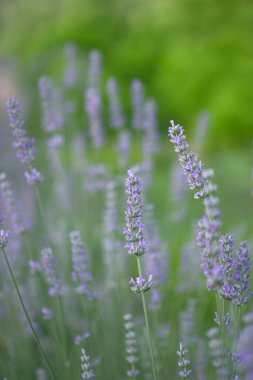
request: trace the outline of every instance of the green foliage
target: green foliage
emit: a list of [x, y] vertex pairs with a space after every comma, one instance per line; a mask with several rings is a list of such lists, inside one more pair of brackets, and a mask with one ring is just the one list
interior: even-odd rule
[[[212, 125], [209, 145], [214, 149], [242, 145], [249, 146], [249, 141], [252, 136], [251, 130], [252, 120], [251, 112], [253, 97], [250, 82], [253, 76], [252, 47], [253, 23], [253, 5], [251, 1], [223, 0], [155, 0], [76, 0], [34, 1], [22, 0], [1, 3], [1, 49], [4, 54], [20, 61], [24, 73], [28, 64], [35, 61], [32, 85], [43, 71], [50, 58], [48, 51], [62, 48], [66, 41], [75, 41], [81, 50], [86, 52], [94, 48], [102, 49], [107, 74], [119, 77], [125, 93], [132, 78], [139, 77], [146, 85], [147, 94], [153, 94], [159, 103], [161, 119], [164, 125], [171, 118], [191, 127], [195, 126], [197, 115], [201, 109], [208, 109], [212, 117]], [[56, 61], [55, 72], [58, 68]]]

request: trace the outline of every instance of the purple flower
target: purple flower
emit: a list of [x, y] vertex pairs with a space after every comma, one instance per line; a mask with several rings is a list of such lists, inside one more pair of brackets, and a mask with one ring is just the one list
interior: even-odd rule
[[26, 180], [29, 185], [36, 185], [38, 183], [43, 182], [43, 178], [44, 179], [42, 175], [37, 169], [33, 168], [32, 167], [30, 171], [25, 171], [24, 173]]
[[122, 264], [122, 258], [117, 253], [119, 249], [122, 245], [120, 240], [118, 236], [119, 230], [119, 214], [117, 202], [116, 183], [114, 182], [109, 182], [106, 187], [105, 202], [105, 206], [103, 226], [103, 230], [104, 260], [106, 275], [106, 281], [109, 288], [114, 288], [118, 286], [116, 279], [116, 274], [118, 273], [118, 269]]
[[177, 351], [177, 355], [179, 356], [178, 364], [179, 370], [179, 377], [182, 379], [186, 379], [191, 380], [190, 373], [191, 375], [191, 371], [189, 367], [190, 366], [190, 362], [188, 358], [187, 357], [188, 351], [181, 342], [180, 345], [179, 351]]
[[239, 306], [248, 302], [250, 296], [249, 291], [250, 290], [249, 279], [251, 268], [250, 254], [247, 241], [243, 241], [240, 245], [236, 255], [235, 262], [235, 271], [234, 275], [235, 287], [237, 293], [235, 299], [235, 303]]
[[171, 126], [168, 131], [168, 134], [170, 138], [170, 140], [174, 145], [175, 152], [179, 153], [184, 152], [187, 150], [188, 147], [188, 143], [184, 140], [186, 140], [186, 136], [185, 136], [183, 127], [178, 124], [176, 126], [173, 120], [171, 120]]
[[91, 165], [87, 166], [86, 171], [86, 177], [85, 181], [84, 186], [87, 191], [94, 192], [104, 190], [104, 189], [106, 185], [106, 167], [102, 164], [98, 164], [94, 165]]
[[209, 193], [205, 187], [207, 183], [207, 179], [203, 175], [203, 166], [201, 161], [199, 161], [197, 153], [187, 152], [188, 145], [186, 141], [186, 137], [184, 133], [184, 130], [179, 124], [175, 126], [174, 121], [171, 121], [171, 126], [168, 130], [168, 134], [170, 138], [170, 140], [174, 145], [175, 150], [178, 154], [180, 163], [182, 167], [188, 184], [190, 189], [194, 189], [199, 190], [194, 194], [195, 199], [208, 197]]
[[84, 379], [90, 379], [94, 377], [94, 373], [92, 367], [91, 369], [90, 361], [90, 357], [86, 355], [86, 353], [84, 349], [82, 347], [81, 352], [81, 359], [82, 377]]
[[232, 236], [228, 234], [225, 234], [227, 235], [223, 235], [219, 240], [219, 243], [220, 257], [224, 266], [225, 274], [226, 272], [226, 277], [230, 276], [230, 273], [233, 267], [234, 262], [233, 258], [234, 240]]
[[140, 256], [145, 253], [146, 243], [144, 237], [144, 226], [142, 223], [142, 207], [141, 190], [141, 186], [139, 178], [135, 175], [135, 171], [133, 169], [128, 171], [128, 176], [126, 180], [126, 193], [128, 194], [127, 205], [127, 209], [125, 212], [126, 227], [123, 232], [127, 243], [125, 246], [128, 250], [128, 254], [133, 255]]
[[240, 247], [236, 253], [233, 252], [234, 248], [234, 238], [228, 234], [221, 237], [219, 241], [220, 245], [220, 255], [222, 262], [224, 270], [223, 286], [220, 290], [220, 294], [226, 299], [230, 300], [238, 306], [241, 306], [248, 303], [249, 299], [252, 295], [250, 292], [250, 287], [249, 278], [251, 269], [251, 265], [248, 246], [247, 242], [245, 241], [240, 244]]
[[46, 307], [43, 307], [41, 310], [43, 319], [46, 320], [50, 320], [52, 318], [53, 314], [52, 310]]
[[242, 306], [248, 303], [251, 296], [249, 279], [251, 270], [251, 263], [249, 254], [248, 244], [246, 240], [240, 244], [240, 246], [235, 256], [233, 268], [233, 274], [231, 279], [230, 288], [230, 293], [232, 302], [238, 306]]
[[127, 370], [127, 376], [130, 377], [135, 378], [140, 372], [139, 370], [135, 368], [135, 366], [139, 359], [138, 360], [137, 352], [138, 354], [136, 335], [134, 329], [134, 325], [131, 314], [125, 314], [124, 317], [124, 321], [125, 321], [124, 325], [125, 329], [125, 337], [126, 355], [127, 353], [126, 359], [129, 364], [131, 367], [131, 369]]
[[41, 257], [42, 255], [41, 261], [45, 274], [47, 282], [50, 287], [49, 288], [49, 295], [53, 297], [57, 296], [61, 296], [65, 294], [66, 293], [66, 289], [62, 284], [58, 276], [57, 269], [57, 260], [56, 256], [54, 256], [51, 248], [44, 248], [41, 252]]
[[29, 270], [32, 275], [37, 274], [35, 273], [41, 272], [42, 268], [41, 263], [38, 261], [29, 260], [28, 264], [29, 266]]
[[63, 145], [64, 143], [64, 136], [63, 136], [59, 134], [54, 134], [51, 138], [47, 140], [47, 146], [51, 148], [57, 148]]
[[143, 119], [144, 113], [144, 95], [143, 86], [141, 81], [137, 79], [134, 79], [131, 85], [132, 103], [133, 110], [132, 123], [133, 128], [136, 129], [142, 130], [143, 128], [143, 123], [144, 117]]
[[90, 332], [85, 332], [84, 334], [80, 335], [76, 335], [74, 338], [74, 343], [77, 345], [79, 345], [86, 340], [91, 336]]
[[51, 80], [48, 77], [44, 76], [39, 79], [39, 90], [41, 99], [42, 117], [42, 127], [45, 131], [52, 132], [62, 127], [64, 120], [60, 109], [55, 106], [56, 98], [56, 94]]
[[123, 128], [123, 127], [125, 123], [125, 119], [122, 112], [122, 109], [119, 97], [118, 83], [116, 79], [114, 78], [109, 78], [107, 85], [107, 90], [109, 98], [110, 116], [110, 126], [117, 129]]
[[66, 44], [64, 48], [64, 52], [66, 57], [66, 66], [64, 72], [64, 82], [66, 87], [73, 88], [77, 83], [78, 78], [77, 65], [77, 51], [75, 44], [71, 42], [70, 42]]
[[153, 154], [158, 152], [160, 148], [159, 137], [159, 133], [157, 127], [157, 117], [156, 115], [157, 111], [157, 107], [155, 102], [152, 98], [145, 103], [144, 108], [144, 119], [143, 123], [145, 132], [143, 146], [143, 151], [144, 155], [152, 156]]
[[10, 231], [6, 231], [2, 229], [0, 231], [0, 248], [2, 248], [2, 249], [6, 247], [8, 243], [10, 235]]
[[212, 327], [214, 328], [209, 329], [207, 333], [207, 337], [209, 338], [209, 346], [210, 354], [212, 359], [212, 363], [216, 371], [216, 378], [219, 379], [231, 379], [229, 366], [228, 368], [227, 363], [227, 361], [223, 346], [221, 340], [219, 336], [219, 329], [216, 327]]
[[104, 145], [105, 135], [103, 128], [102, 117], [102, 100], [100, 88], [99, 84], [101, 73], [101, 54], [97, 51], [91, 51], [89, 58], [89, 74], [88, 76], [89, 84], [85, 91], [85, 109], [88, 117], [89, 127], [89, 131], [92, 142], [95, 148]]
[[18, 101], [15, 97], [7, 100], [7, 112], [9, 120], [9, 124], [12, 131], [12, 134], [14, 138], [13, 147], [15, 148], [17, 157], [22, 162], [30, 163], [35, 160], [37, 155], [37, 151], [35, 145], [35, 139], [28, 136], [26, 131], [24, 127], [24, 121], [22, 117], [21, 112], [20, 106]]
[[145, 261], [145, 268], [147, 273], [153, 273], [153, 290], [150, 297], [149, 302], [149, 306], [153, 309], [159, 309], [162, 303], [163, 297], [160, 291], [159, 286], [166, 282], [168, 276], [169, 262], [170, 258], [164, 243], [161, 240], [159, 233], [157, 224], [154, 219], [154, 209], [153, 205], [149, 205], [145, 208], [146, 216], [146, 232], [145, 234], [147, 243], [146, 247], [147, 251], [147, 258]]
[[119, 163], [120, 167], [125, 168], [127, 165], [129, 161], [130, 152], [131, 148], [131, 135], [128, 130], [120, 130], [119, 134], [118, 135], [118, 139], [117, 143], [116, 148], [115, 148], [118, 153], [119, 157]]
[[79, 282], [80, 284], [76, 289], [77, 293], [81, 294], [85, 294], [89, 299], [94, 299], [94, 296], [88, 288], [88, 285], [92, 279], [92, 275], [90, 269], [90, 263], [89, 258], [85, 251], [83, 242], [79, 231], [73, 231], [69, 233], [70, 238], [72, 251], [72, 264], [73, 266], [72, 277], [75, 282]]
[[142, 276], [136, 278], [136, 280], [135, 280], [132, 278], [131, 277], [129, 282], [131, 290], [137, 293], [143, 293], [147, 291], [152, 287], [153, 283], [153, 276], [151, 275], [149, 275], [148, 280], [144, 280], [146, 279]]
[[35, 146], [35, 139], [29, 136], [28, 135], [26, 130], [24, 127], [24, 121], [22, 117], [19, 103], [15, 97], [11, 98], [7, 101], [7, 112], [9, 120], [9, 124], [12, 131], [13, 139], [14, 137], [13, 147], [15, 148], [17, 157], [20, 161], [29, 165], [30, 172], [25, 172], [25, 176], [27, 180], [28, 184], [34, 184], [43, 180], [43, 178], [39, 171], [32, 167], [32, 162], [36, 159], [37, 155], [37, 150]]
[[207, 279], [207, 286], [209, 290], [215, 291], [219, 290], [222, 284], [223, 276], [223, 269], [220, 264], [219, 255], [216, 239], [218, 235], [217, 229], [219, 225], [216, 221], [212, 222], [209, 219], [205, 214], [198, 223], [197, 238], [196, 236], [197, 244], [200, 248], [201, 264], [201, 268], [203, 272]]
[[98, 87], [100, 79], [101, 78], [102, 68], [102, 56], [100, 51], [98, 50], [92, 50], [89, 55], [89, 59], [88, 76], [88, 81], [90, 86]]
[[0, 190], [2, 197], [3, 203], [5, 207], [6, 212], [11, 218], [13, 230], [18, 234], [23, 232], [27, 229], [26, 228], [21, 218], [18, 206], [10, 184], [7, 180], [6, 178], [6, 174], [1, 172], [0, 177]]

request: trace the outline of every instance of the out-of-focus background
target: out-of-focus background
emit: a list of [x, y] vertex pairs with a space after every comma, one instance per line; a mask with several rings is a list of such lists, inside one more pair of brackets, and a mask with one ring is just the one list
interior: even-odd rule
[[211, 123], [207, 145], [212, 150], [221, 150], [225, 148], [242, 149], [250, 146], [252, 136], [253, 114], [253, 89], [252, 85], [253, 71], [253, 1], [222, 0], [137, 0], [33, 0], [1, 0], [0, 25], [0, 53], [1, 103], [9, 93], [13, 95], [17, 86], [24, 91], [37, 92], [37, 78], [44, 73], [57, 75], [63, 62], [62, 55], [63, 47], [67, 41], [75, 42], [82, 56], [92, 49], [100, 49], [103, 55], [105, 76], [113, 75], [119, 78], [125, 101], [125, 108], [129, 107], [127, 94], [130, 82], [134, 77], [143, 80], [147, 95], [156, 98], [159, 109], [159, 117], [164, 128], [170, 119], [174, 119], [191, 129], [196, 125], [199, 113], [204, 109], [210, 113]]
[[[214, 357], [210, 352], [206, 332], [214, 326], [215, 298], [206, 288], [206, 281], [200, 270], [199, 250], [195, 243], [197, 222], [204, 212], [203, 204], [195, 199], [182, 177], [177, 156], [167, 134], [170, 119], [184, 125], [189, 149], [198, 152], [205, 168], [214, 168], [214, 183], [218, 185], [222, 223], [219, 235], [229, 232], [235, 235], [237, 243], [247, 239], [253, 247], [252, 197], [253, 193], [253, 132], [253, 0], [0, 0], [0, 174], [0, 200], [0, 214], [7, 214], [8, 228], [14, 231], [8, 246], [8, 253], [30, 313], [58, 377], [62, 379], [80, 378], [80, 354], [78, 344], [82, 343], [92, 357], [97, 379], [123, 379], [128, 367], [125, 357], [123, 314], [131, 312], [136, 320], [139, 338], [145, 337], [139, 299], [133, 297], [128, 285], [129, 278], [136, 275], [136, 262], [126, 252], [124, 239], [126, 199], [125, 184], [128, 169], [135, 167], [143, 185], [144, 221], [150, 252], [141, 259], [146, 273], [155, 273], [158, 292], [150, 293], [149, 300], [158, 302], [151, 311], [151, 324], [155, 343], [158, 348], [159, 379], [177, 378], [177, 352], [180, 340], [188, 344], [193, 367], [204, 360], [207, 377], [193, 374], [193, 378], [221, 379], [210, 365]], [[9, 276], [0, 254], [0, 378], [33, 380], [36, 372], [43, 372], [41, 359], [27, 328], [23, 328], [23, 314], [17, 312], [17, 300], [9, 282]], [[99, 302], [83, 299], [81, 306], [71, 275], [75, 258], [68, 235], [75, 230], [80, 231], [87, 254], [84, 267], [92, 270], [86, 281]], [[44, 175], [44, 181], [34, 188], [27, 185], [27, 166], [18, 162], [13, 147], [23, 150], [24, 141], [19, 146], [16, 140], [24, 135], [36, 137], [38, 156], [34, 166]], [[61, 306], [58, 299], [51, 296], [40, 253], [45, 246], [53, 246], [56, 274], [67, 285]], [[7, 121], [6, 99], [15, 96], [19, 99], [27, 132], [15, 130], [13, 120]], [[150, 358], [145, 354], [145, 338], [140, 346], [141, 378], [148, 379]], [[25, 231], [22, 236], [12, 228], [20, 212]], [[17, 111], [17, 103], [12, 100], [17, 126], [23, 126]], [[28, 268], [28, 261], [32, 258], [39, 269]], [[253, 338], [249, 335], [251, 357]], [[213, 219], [220, 214], [215, 208]], [[252, 302], [246, 310], [252, 310]]]

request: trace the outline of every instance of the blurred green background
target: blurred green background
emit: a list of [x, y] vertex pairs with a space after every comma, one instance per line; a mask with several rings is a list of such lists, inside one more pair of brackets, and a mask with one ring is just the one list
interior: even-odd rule
[[[193, 234], [193, 225], [203, 212], [203, 208], [188, 193], [189, 203], [186, 217], [177, 226], [170, 217], [176, 207], [169, 191], [173, 184], [168, 171], [176, 157], [167, 135], [168, 120], [173, 119], [185, 126], [187, 137], [193, 143], [199, 116], [204, 111], [209, 111], [210, 124], [204, 144], [198, 149], [206, 167], [213, 167], [215, 171], [215, 180], [218, 184], [223, 216], [223, 232], [231, 231], [243, 238], [252, 240], [252, 183], [250, 175], [253, 164], [252, 152], [253, 100], [253, 1], [239, 0], [35, 0], [0, 0], [0, 101], [3, 107], [7, 96], [17, 95], [30, 111], [25, 116], [29, 133], [37, 136], [39, 145], [39, 168], [46, 166], [43, 173], [47, 173], [44, 143], [45, 137], [42, 138], [40, 107], [37, 81], [40, 76], [46, 74], [56, 80], [61, 80], [64, 64], [64, 47], [70, 40], [76, 44], [79, 52], [80, 84], [76, 90], [80, 101], [79, 114], [74, 117], [78, 128], [83, 126], [83, 93], [87, 67], [87, 56], [92, 49], [100, 49], [103, 55], [104, 81], [110, 76], [116, 76], [119, 81], [125, 110], [131, 115], [129, 90], [131, 81], [138, 77], [144, 84], [147, 97], [154, 97], [157, 101], [163, 142], [161, 151], [155, 162], [154, 185], [149, 195], [154, 207], [162, 237], [169, 242], [172, 260], [171, 265], [173, 274], [168, 287], [174, 287], [174, 278], [178, 276], [179, 261], [183, 243]], [[91, 162], [102, 162], [113, 168], [116, 164], [115, 154], [111, 143], [102, 149], [99, 158], [89, 151], [87, 156]], [[177, 294], [174, 298], [168, 297], [164, 306], [164, 321], [168, 320], [167, 309], [173, 324], [178, 324], [177, 314], [182, 306]], [[91, 236], [90, 251], [98, 252], [99, 239], [95, 224], [87, 223], [86, 236]], [[71, 168], [70, 160], [72, 147], [70, 143], [65, 147], [63, 156], [67, 169]], [[211, 317], [208, 308], [204, 306], [204, 317], [199, 311], [204, 330]], [[72, 213], [82, 227], [84, 204], [81, 208], [76, 201], [79, 214]], [[133, 145], [133, 156], [138, 162], [140, 151], [137, 138]], [[93, 258], [93, 266], [100, 276], [101, 261]], [[44, 198], [48, 201], [46, 193], [49, 184], [48, 176], [44, 186]], [[12, 178], [17, 179], [14, 169], [7, 167]], [[0, 142], [3, 146], [0, 152], [7, 150], [4, 137]], [[71, 123], [66, 134], [76, 130]], [[52, 211], [57, 221], [58, 215], [53, 206]], [[168, 348], [175, 353], [174, 343]], [[94, 221], [101, 216], [94, 213]], [[170, 309], [167, 303], [177, 307]], [[210, 302], [205, 294], [205, 302]], [[83, 188], [81, 183], [77, 191]]]
[[128, 91], [131, 79], [138, 77], [143, 81], [148, 96], [152, 96], [157, 100], [160, 112], [161, 125], [165, 127], [171, 118], [185, 125], [189, 129], [196, 125], [199, 112], [204, 109], [209, 110], [211, 117], [211, 126], [208, 138], [208, 146], [215, 151], [227, 148], [249, 147], [252, 139], [253, 111], [253, 88], [251, 83], [253, 76], [253, 2], [245, 0], [79, 0], [1, 0], [0, 26], [1, 66], [12, 64], [17, 69], [19, 79], [26, 82], [26, 87], [37, 89], [37, 78], [55, 64], [55, 73], [60, 60], [54, 57], [59, 55], [67, 41], [74, 41], [83, 53], [98, 47], [103, 52], [106, 75], [114, 75], [119, 78], [123, 91]]

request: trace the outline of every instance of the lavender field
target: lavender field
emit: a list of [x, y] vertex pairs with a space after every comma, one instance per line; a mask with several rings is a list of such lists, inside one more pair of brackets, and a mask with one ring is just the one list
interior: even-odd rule
[[[251, 141], [240, 149], [210, 151], [207, 147], [213, 118], [208, 110], [200, 110], [194, 130], [180, 125], [181, 120], [161, 120], [158, 105], [139, 79], [134, 78], [128, 83], [129, 93], [122, 92], [120, 78], [108, 76], [100, 50], [91, 50], [83, 60], [75, 44], [69, 43], [64, 46], [61, 66], [56, 75], [44, 75], [39, 78], [37, 88], [12, 91], [1, 111], [0, 232], [1, 255], [0, 260], [0, 380], [74, 380], [78, 379], [119, 380], [168, 380], [181, 379], [204, 380], [253, 380], [253, 315], [251, 278], [251, 255], [253, 243], [252, 198], [252, 176], [253, 158]], [[35, 102], [39, 112], [33, 118]]]

